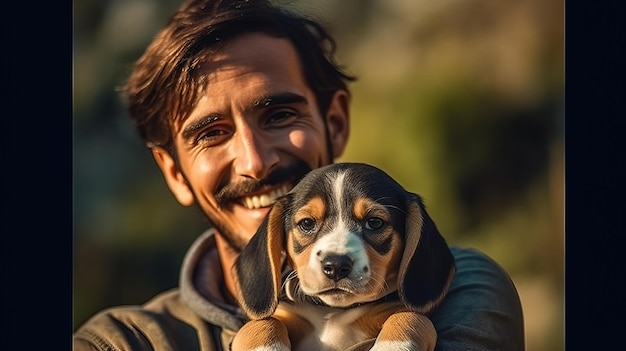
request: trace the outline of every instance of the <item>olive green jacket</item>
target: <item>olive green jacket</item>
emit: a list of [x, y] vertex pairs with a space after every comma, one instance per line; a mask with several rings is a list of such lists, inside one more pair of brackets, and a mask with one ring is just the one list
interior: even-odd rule
[[[208, 230], [196, 240], [185, 257], [181, 271], [180, 284], [178, 288], [161, 293], [142, 306], [122, 306], [104, 310], [95, 315], [76, 330], [73, 336], [74, 351], [92, 350], [115, 351], [121, 350], [162, 351], [178, 350], [191, 351], [228, 350], [235, 333], [245, 321], [245, 317], [237, 307], [226, 301], [220, 264], [217, 255], [212, 230]], [[437, 351], [464, 350], [490, 350], [523, 351], [525, 346], [522, 310], [519, 298], [513, 282], [500, 266], [483, 254], [473, 249], [451, 248], [455, 259], [457, 272], [446, 298], [429, 316], [433, 322], [438, 334]]]

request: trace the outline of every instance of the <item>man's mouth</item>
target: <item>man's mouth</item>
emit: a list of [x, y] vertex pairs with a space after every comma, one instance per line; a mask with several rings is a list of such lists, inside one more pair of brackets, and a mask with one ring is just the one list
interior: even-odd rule
[[286, 194], [291, 188], [291, 185], [285, 184], [281, 186], [264, 193], [257, 194], [240, 198], [240, 203], [248, 209], [256, 209], [270, 206], [280, 197]]

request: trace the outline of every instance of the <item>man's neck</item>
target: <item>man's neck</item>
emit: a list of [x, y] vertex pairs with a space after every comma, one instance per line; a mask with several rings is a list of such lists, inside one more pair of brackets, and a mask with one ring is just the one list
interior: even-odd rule
[[228, 242], [220, 234], [216, 234], [215, 237], [216, 246], [217, 248], [219, 257], [223, 272], [224, 281], [226, 289], [229, 294], [228, 298], [236, 305], [235, 295], [236, 297], [236, 287], [232, 271], [232, 268], [238, 255], [238, 252], [232, 248]]

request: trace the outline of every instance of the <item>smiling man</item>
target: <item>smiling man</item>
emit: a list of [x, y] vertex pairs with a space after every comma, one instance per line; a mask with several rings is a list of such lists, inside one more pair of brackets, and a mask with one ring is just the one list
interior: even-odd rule
[[[324, 114], [319, 111], [315, 94], [306, 82], [297, 52], [289, 40], [262, 33], [245, 33], [232, 39], [220, 48], [218, 53], [204, 56], [196, 74], [207, 80], [199, 95], [199, 100], [188, 116], [172, 128], [174, 156], [161, 146], [152, 146], [152, 151], [170, 189], [182, 205], [198, 205], [219, 231], [215, 238], [223, 267], [231, 267], [237, 254], [255, 232], [267, 214], [274, 200], [289, 191], [302, 176], [312, 169], [329, 163], [343, 152], [348, 135], [348, 92], [339, 89], [332, 97]], [[232, 291], [233, 285], [229, 272], [224, 273], [227, 288]]]
[[[136, 63], [126, 85], [129, 111], [160, 169], [169, 188], [181, 205], [199, 207], [213, 225], [191, 247], [183, 263], [179, 287], [159, 295], [142, 306], [116, 307], [97, 313], [74, 333], [74, 350], [228, 350], [233, 337], [246, 319], [233, 297], [235, 289], [231, 270], [236, 257], [254, 234], [276, 198], [286, 193], [310, 170], [329, 164], [343, 153], [350, 132], [349, 91], [347, 84], [353, 80], [333, 61], [334, 41], [317, 22], [283, 10], [264, 0], [221, 1], [191, 0], [182, 5]], [[524, 350], [524, 336], [521, 306], [516, 290], [508, 276], [498, 265], [483, 254], [471, 249], [452, 248], [458, 272], [452, 283], [448, 297], [430, 316], [439, 336], [436, 350]]]

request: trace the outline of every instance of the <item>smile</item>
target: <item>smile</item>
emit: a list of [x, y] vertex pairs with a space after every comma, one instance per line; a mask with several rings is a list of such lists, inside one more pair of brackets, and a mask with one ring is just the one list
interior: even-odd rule
[[266, 193], [259, 194], [245, 197], [244, 196], [241, 200], [242, 205], [248, 209], [256, 209], [269, 206], [273, 204], [278, 198], [284, 195], [289, 191], [291, 187], [286, 184], [278, 188], [272, 190]]

